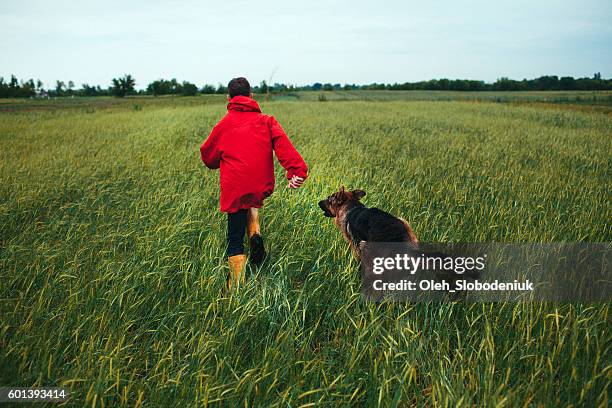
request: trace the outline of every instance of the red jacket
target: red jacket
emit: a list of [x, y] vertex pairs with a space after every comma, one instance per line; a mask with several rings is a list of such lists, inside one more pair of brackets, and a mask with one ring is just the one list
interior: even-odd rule
[[261, 208], [264, 199], [273, 193], [275, 185], [273, 155], [274, 150], [280, 163], [287, 171], [287, 180], [296, 175], [305, 179], [307, 175], [307, 166], [279, 124], [274, 117], [262, 114], [257, 102], [251, 98], [239, 95], [232, 98], [227, 107], [228, 112], [224, 117], [213, 129], [207, 140], [200, 146], [201, 159], [207, 167], [213, 169], [220, 168], [220, 211], [231, 213], [252, 207]]

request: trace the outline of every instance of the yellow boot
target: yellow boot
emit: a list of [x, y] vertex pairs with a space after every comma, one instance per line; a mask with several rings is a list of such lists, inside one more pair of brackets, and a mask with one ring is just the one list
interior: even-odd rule
[[228, 289], [231, 289], [234, 284], [238, 285], [245, 282], [245, 266], [247, 258], [245, 254], [241, 254], [228, 257], [228, 261], [230, 270], [228, 277], [227, 282]]
[[259, 220], [259, 213], [258, 208], [249, 208], [247, 212], [247, 233], [249, 240], [250, 251], [249, 254], [249, 261], [255, 265], [259, 265], [264, 261], [266, 254], [263, 239], [261, 235]]

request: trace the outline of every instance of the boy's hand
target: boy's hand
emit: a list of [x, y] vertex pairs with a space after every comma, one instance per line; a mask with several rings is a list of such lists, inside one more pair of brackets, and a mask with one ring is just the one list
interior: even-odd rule
[[305, 180], [302, 178], [294, 175], [289, 181], [289, 188], [296, 189], [300, 187], [301, 187]]

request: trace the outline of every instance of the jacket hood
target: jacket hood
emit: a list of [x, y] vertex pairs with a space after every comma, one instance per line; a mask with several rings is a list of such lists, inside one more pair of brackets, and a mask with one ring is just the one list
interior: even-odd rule
[[232, 98], [227, 105], [227, 110], [247, 112], [257, 112], [262, 113], [258, 104], [254, 99], [241, 95], [237, 95]]

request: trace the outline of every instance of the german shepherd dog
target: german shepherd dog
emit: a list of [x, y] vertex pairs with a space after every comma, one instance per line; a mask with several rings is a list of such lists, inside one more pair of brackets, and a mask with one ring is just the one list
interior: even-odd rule
[[406, 220], [394, 216], [377, 208], [368, 208], [359, 201], [367, 194], [362, 190], [346, 190], [343, 185], [339, 191], [318, 203], [325, 216], [334, 218], [335, 223], [352, 249], [357, 259], [360, 260], [362, 242], [407, 242], [417, 249], [419, 242], [413, 230]]
[[[422, 248], [413, 230], [406, 220], [392, 215], [377, 208], [368, 208], [359, 201], [367, 194], [362, 190], [354, 190], [348, 191], [342, 186], [339, 191], [318, 203], [325, 216], [334, 218], [335, 223], [342, 233], [345, 239], [350, 245], [358, 261], [362, 261], [361, 256], [367, 242], [395, 242], [406, 243], [406, 252], [415, 256], [426, 255], [430, 258], [436, 258], [447, 259], [449, 255], [433, 250]], [[434, 271], [432, 277], [438, 280], [453, 281], [460, 278], [476, 279], [480, 275], [476, 272], [468, 272], [463, 275], [459, 275], [453, 271]], [[453, 301], [463, 297], [466, 293], [458, 293], [452, 296]]]

